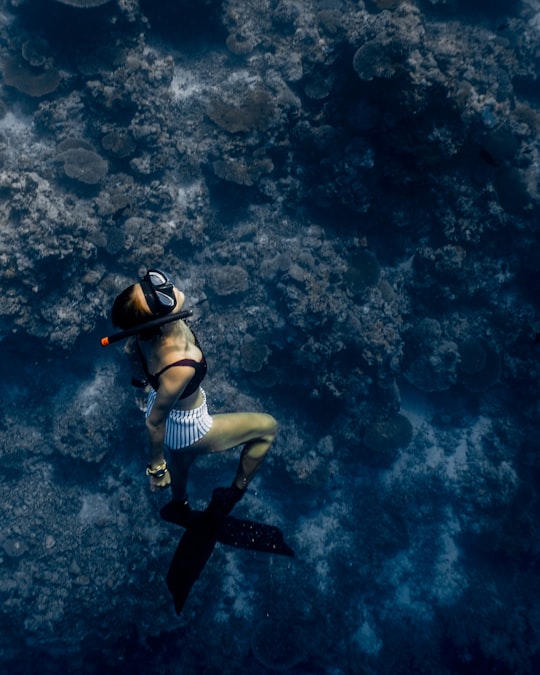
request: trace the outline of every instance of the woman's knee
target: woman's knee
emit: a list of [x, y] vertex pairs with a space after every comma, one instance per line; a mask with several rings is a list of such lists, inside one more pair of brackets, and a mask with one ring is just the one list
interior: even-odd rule
[[214, 425], [208, 434], [191, 446], [192, 450], [198, 454], [224, 451], [240, 445], [266, 444], [270, 447], [278, 431], [278, 422], [274, 417], [266, 413], [233, 413], [214, 416]]
[[264, 417], [264, 424], [261, 428], [261, 434], [248, 443], [247, 449], [250, 456], [255, 456], [261, 458], [265, 456], [273, 443], [278, 430], [278, 422], [272, 416], [265, 413], [261, 413]]
[[265, 430], [263, 435], [266, 437], [270, 437], [270, 440], [273, 441], [278, 432], [279, 424], [273, 416], [266, 413], [262, 413], [265, 419]]

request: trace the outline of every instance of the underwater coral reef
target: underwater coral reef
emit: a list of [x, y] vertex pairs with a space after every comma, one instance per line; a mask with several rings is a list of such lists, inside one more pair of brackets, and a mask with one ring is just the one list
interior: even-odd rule
[[[537, 0], [200, 0], [0, 0], [0, 335], [4, 358], [0, 428], [0, 489], [4, 527], [0, 536], [0, 663], [7, 673], [68, 672], [265, 673], [530, 673], [540, 668], [539, 517], [539, 316], [540, 98], [538, 94], [540, 7]], [[102, 350], [98, 340], [110, 330], [109, 309], [116, 294], [152, 266], [166, 269], [184, 292], [210, 366], [207, 392], [212, 411], [267, 410], [280, 420], [280, 438], [237, 513], [280, 526], [297, 554], [292, 560], [218, 546], [178, 619], [163, 579], [182, 530], [158, 518], [166, 496], [149, 492], [144, 472], [146, 452], [140, 399], [130, 388], [121, 346]], [[202, 459], [194, 469], [189, 493], [193, 504], [207, 504], [214, 487], [233, 475], [234, 458]]]

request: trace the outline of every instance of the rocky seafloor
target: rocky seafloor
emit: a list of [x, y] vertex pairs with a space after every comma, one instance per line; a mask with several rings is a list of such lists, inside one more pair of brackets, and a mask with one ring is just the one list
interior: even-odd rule
[[[0, 429], [0, 664], [9, 673], [291, 673], [297, 675], [380, 673], [532, 673], [540, 667], [539, 397], [540, 3], [536, 0], [196, 0], [113, 0], [106, 2], [3, 0], [0, 4], [0, 327], [3, 369]], [[164, 578], [181, 530], [159, 520], [158, 509], [169, 497], [147, 490], [144, 424], [119, 346], [102, 349], [98, 340], [109, 331], [108, 312], [115, 295], [151, 265], [168, 270], [185, 293], [211, 369], [205, 386], [212, 411], [267, 410], [280, 420], [280, 438], [236, 513], [279, 525], [296, 552], [294, 560], [217, 547], [179, 619], [174, 613]], [[205, 505], [213, 487], [231, 480], [236, 457], [203, 458], [194, 469], [189, 493], [195, 506]]]

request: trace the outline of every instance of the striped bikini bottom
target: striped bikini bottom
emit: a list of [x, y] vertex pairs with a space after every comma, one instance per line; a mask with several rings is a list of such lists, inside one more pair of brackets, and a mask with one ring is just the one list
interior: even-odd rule
[[[188, 447], [205, 436], [210, 430], [214, 421], [208, 411], [205, 392], [200, 388], [204, 401], [198, 408], [191, 410], [180, 410], [174, 409], [170, 412], [166, 422], [166, 430], [164, 442], [167, 447], [172, 450], [180, 450]], [[147, 403], [146, 418], [150, 414], [156, 397], [156, 391], [151, 388]]]

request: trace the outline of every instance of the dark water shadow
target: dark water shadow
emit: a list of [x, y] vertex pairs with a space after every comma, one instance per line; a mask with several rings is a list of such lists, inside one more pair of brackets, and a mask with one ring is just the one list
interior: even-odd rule
[[91, 44], [108, 43], [111, 33], [112, 17], [118, 14], [118, 7], [114, 1], [101, 6], [82, 9], [66, 5], [56, 0], [41, 0], [37, 2], [31, 2], [21, 6], [18, 10], [18, 24], [22, 33], [26, 31], [45, 38], [49, 43], [62, 50], [80, 50]]
[[457, 18], [466, 21], [482, 23], [494, 21], [498, 22], [497, 28], [502, 29], [505, 23], [505, 20], [517, 15], [522, 5], [521, 0], [455, 0], [443, 5], [439, 4], [434, 6], [429, 0], [422, 0], [421, 5], [423, 11], [427, 14], [443, 20], [446, 18], [453, 20]]
[[142, 12], [148, 20], [150, 25], [150, 35], [161, 39], [177, 47], [188, 48], [195, 51], [203, 47], [207, 48], [214, 44], [224, 45], [227, 33], [222, 23], [222, 5], [221, 0], [202, 0], [198, 2], [182, 0], [140, 0], [140, 7]]

